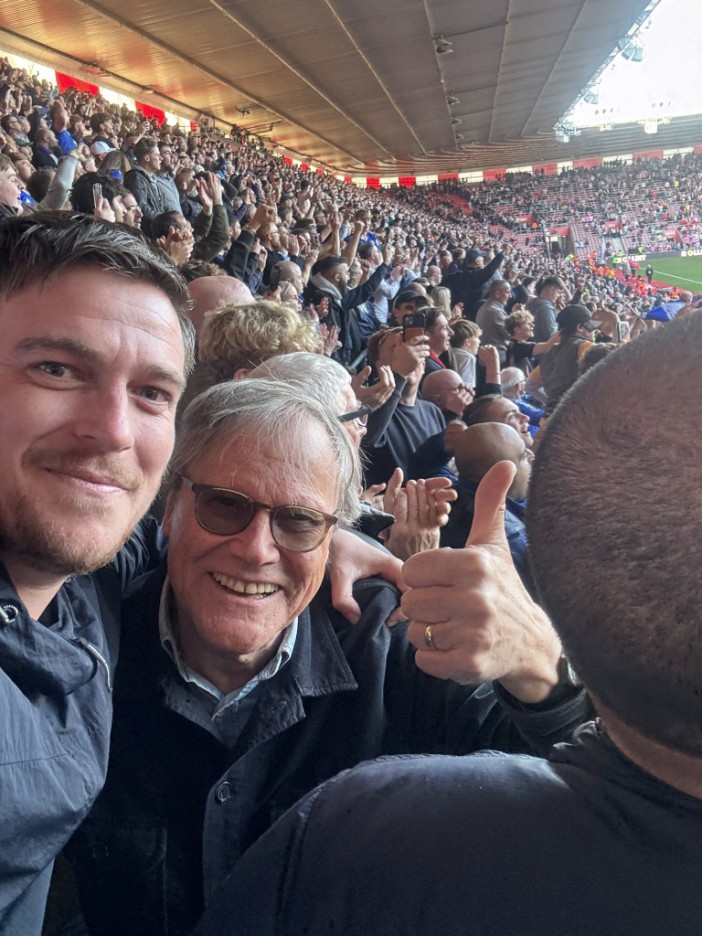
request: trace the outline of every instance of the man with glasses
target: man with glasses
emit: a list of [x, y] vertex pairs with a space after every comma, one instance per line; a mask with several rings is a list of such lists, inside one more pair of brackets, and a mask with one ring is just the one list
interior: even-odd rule
[[338, 413], [284, 382], [261, 379], [222, 382], [197, 398], [184, 413], [171, 468], [171, 483], [164, 523], [169, 539], [168, 567], [147, 575], [123, 610], [126, 621], [115, 685], [115, 717], [107, 787], [71, 846], [89, 930], [105, 936], [177, 936], [188, 933], [212, 894], [247, 848], [301, 795], [341, 770], [380, 754], [414, 752], [460, 753], [490, 746], [511, 750], [539, 749], [583, 719], [583, 700], [577, 689], [552, 707], [533, 710], [494, 688], [435, 679], [416, 668], [406, 624], [390, 629], [384, 623], [398, 600], [394, 588], [379, 579], [362, 580], [354, 592], [363, 614], [353, 626], [332, 609], [323, 581], [333, 529], [356, 518], [361, 474], [358, 451]]
[[[471, 757], [385, 759], [345, 773], [306, 798], [242, 859], [195, 936], [415, 936], [660, 936], [690, 936], [702, 916], [702, 644], [700, 640], [699, 531], [702, 519], [699, 491], [699, 446], [687, 430], [698, 419], [699, 349], [702, 338], [702, 315], [696, 313], [626, 344], [578, 381], [555, 411], [535, 462], [527, 521], [531, 564], [539, 590], [578, 675], [591, 693], [599, 718], [581, 729], [571, 744], [556, 745], [548, 760], [486, 753]], [[435, 658], [444, 646], [444, 672], [450, 670], [449, 632], [465, 622], [465, 584], [475, 560], [468, 550], [443, 550], [419, 559], [404, 571], [413, 586], [403, 600], [409, 613], [424, 608], [423, 621], [434, 621]], [[499, 508], [483, 513], [483, 534], [490, 544], [481, 558], [507, 553], [500, 499], [515, 481], [514, 469], [500, 462], [484, 479], [477, 502]], [[583, 453], [587, 457], [588, 496], [583, 494]], [[627, 497], [618, 497], [622, 476], [627, 478]], [[439, 586], [445, 596], [441, 607], [434, 600]]]
[[372, 411], [371, 407], [365, 404], [356, 403], [354, 409], [350, 412], [344, 414], [339, 417], [340, 422], [350, 424], [358, 431], [366, 430], [369, 416]]

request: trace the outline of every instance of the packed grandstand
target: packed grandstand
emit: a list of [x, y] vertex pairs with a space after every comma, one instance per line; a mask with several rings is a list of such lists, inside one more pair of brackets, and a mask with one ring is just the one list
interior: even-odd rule
[[[278, 259], [288, 259], [287, 239], [301, 221], [325, 241], [338, 214], [340, 243], [349, 239], [352, 217], [360, 210], [371, 212], [360, 240], [383, 240], [390, 231], [396, 250], [394, 264], [401, 262], [418, 277], [438, 261], [440, 252], [449, 248], [460, 263], [462, 252], [472, 246], [491, 251], [503, 243], [510, 245], [512, 277], [537, 279], [550, 270], [571, 278], [585, 270], [593, 275], [593, 298], [613, 306], [629, 302], [628, 311], [649, 307], [657, 285], [674, 299], [678, 290], [663, 282], [651, 286], [644, 276], [645, 255], [677, 254], [700, 246], [701, 232], [697, 199], [702, 177], [701, 156], [693, 150], [664, 157], [661, 151], [639, 154], [636, 160], [590, 160], [534, 168], [533, 173], [486, 172], [483, 182], [465, 182], [455, 173], [421, 185], [408, 178], [387, 188], [376, 179], [363, 180], [364, 187], [274, 152], [273, 147], [235, 127], [227, 135], [207, 124], [169, 123], [164, 111], [140, 104], [138, 110], [107, 101], [96, 87], [61, 73], [61, 88], [11, 65], [6, 58], [0, 79], [2, 100], [1, 151], [11, 162], [2, 172], [19, 178], [23, 211], [43, 201], [59, 162], [71, 153], [74, 180], [94, 171], [122, 183], [124, 175], [137, 166], [136, 146], [142, 138], [152, 139], [164, 156], [156, 176], [177, 189], [177, 202], [189, 220], [202, 210], [200, 179], [208, 172], [215, 172], [223, 183], [223, 201], [229, 223], [245, 223], [261, 200], [287, 208], [276, 220], [286, 245], [273, 251]], [[271, 261], [267, 260], [263, 277], [251, 276], [246, 285], [268, 288]], [[4, 211], [17, 211], [16, 196], [4, 196]], [[54, 139], [37, 141], [35, 135], [53, 127]], [[68, 185], [62, 207], [72, 206]]]

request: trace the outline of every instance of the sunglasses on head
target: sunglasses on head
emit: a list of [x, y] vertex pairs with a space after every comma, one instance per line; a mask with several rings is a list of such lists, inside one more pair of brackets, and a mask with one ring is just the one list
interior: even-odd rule
[[250, 524], [258, 511], [262, 510], [268, 512], [272, 538], [279, 547], [294, 552], [309, 552], [321, 545], [329, 529], [338, 522], [336, 517], [308, 507], [289, 505], [275, 507], [257, 502], [240, 492], [193, 482], [181, 475], [181, 480], [195, 494], [195, 514], [198, 524], [206, 531], [219, 536], [232, 536], [243, 532]]

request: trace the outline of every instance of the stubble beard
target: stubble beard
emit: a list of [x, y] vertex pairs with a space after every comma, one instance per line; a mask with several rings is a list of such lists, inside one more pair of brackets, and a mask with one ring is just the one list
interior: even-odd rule
[[[38, 572], [66, 578], [90, 573], [109, 563], [128, 539], [140, 518], [146, 513], [155, 493], [148, 500], [141, 494], [146, 485], [140, 472], [128, 472], [118, 460], [109, 457], [93, 458], [77, 453], [47, 453], [32, 446], [22, 458], [23, 468], [28, 472], [40, 468], [69, 473], [84, 466], [116, 478], [125, 488], [125, 503], [119, 508], [107, 498], [104, 504], [92, 497], [75, 492], [58, 499], [55, 510], [45, 504], [40, 507], [29, 491], [19, 491], [0, 504], [0, 554], [14, 564], [21, 564]], [[82, 529], [85, 524], [94, 524], [101, 516], [105, 524], [88, 537]]]
[[29, 497], [22, 495], [15, 501], [10, 516], [6, 510], [0, 514], [0, 554], [12, 558], [13, 563], [19, 563], [40, 572], [66, 578], [90, 573], [110, 562], [125, 543], [137, 523], [138, 517], [131, 517], [111, 536], [107, 532], [87, 538], [79, 532], [83, 519], [92, 520], [95, 514], [94, 504], [75, 502], [75, 520], [71, 525], [40, 515]]

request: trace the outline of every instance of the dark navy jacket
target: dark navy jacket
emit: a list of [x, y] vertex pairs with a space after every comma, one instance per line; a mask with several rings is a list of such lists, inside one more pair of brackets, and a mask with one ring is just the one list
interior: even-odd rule
[[40, 933], [54, 859], [88, 811], [103, 784], [107, 766], [112, 711], [110, 670], [117, 652], [120, 597], [134, 574], [148, 567], [149, 557], [159, 554], [161, 545], [154, 525], [145, 522], [110, 567], [91, 577], [79, 577], [65, 584], [38, 623], [29, 616], [4, 570], [0, 565], [0, 863], [0, 932], [5, 936], [33, 936]]
[[363, 349], [365, 344], [361, 338], [359, 319], [366, 314], [358, 311], [374, 293], [384, 278], [390, 273], [390, 268], [382, 262], [366, 282], [353, 288], [345, 288], [340, 299], [311, 282], [306, 285], [303, 294], [303, 302], [317, 306], [324, 298], [329, 298], [329, 311], [323, 323], [330, 327], [335, 324], [339, 329], [339, 339], [342, 348], [332, 356], [346, 364], [350, 364]]
[[620, 754], [593, 724], [582, 732], [575, 744], [556, 747], [549, 762], [535, 758], [486, 752], [464, 758], [430, 757], [375, 761], [334, 778], [297, 805], [248, 852], [215, 898], [193, 936], [441, 936], [690, 936], [702, 930], [702, 801], [686, 795], [649, 776]]
[[472, 687], [435, 679], [417, 670], [404, 626], [388, 629], [384, 622], [398, 600], [395, 590], [382, 580], [364, 580], [353, 592], [363, 610], [361, 622], [352, 626], [333, 609], [323, 590], [300, 616], [293, 656], [275, 677], [262, 684], [256, 706], [233, 750], [227, 750], [198, 704], [197, 693], [185, 685], [160, 643], [156, 625], [163, 574], [151, 576], [126, 610], [115, 695], [115, 716], [107, 784], [94, 809], [74, 839], [70, 852], [78, 873], [83, 905], [90, 931], [101, 936], [177, 936], [190, 932], [205, 903], [239, 858], [282, 813], [317, 784], [345, 768], [381, 754], [416, 752], [466, 752], [489, 746], [515, 750], [530, 750], [519, 729], [540, 749], [565, 736], [586, 716], [587, 705], [581, 693], [548, 712], [500, 704], [491, 686]]

